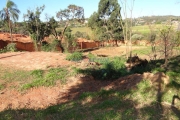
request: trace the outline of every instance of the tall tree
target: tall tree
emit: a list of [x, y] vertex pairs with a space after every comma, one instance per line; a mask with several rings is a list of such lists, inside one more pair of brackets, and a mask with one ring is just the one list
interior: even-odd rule
[[34, 41], [35, 49], [38, 50], [37, 44], [40, 43], [41, 46], [41, 43], [44, 38], [44, 37], [48, 37], [51, 34], [53, 34], [57, 40], [57, 34], [56, 29], [58, 26], [57, 22], [56, 21], [53, 17], [49, 19], [48, 20], [47, 22], [43, 22], [40, 20], [40, 16], [43, 11], [45, 8], [44, 4], [43, 6], [39, 7], [36, 8], [36, 11], [33, 11], [29, 10], [28, 9], [27, 14], [24, 14], [24, 18], [26, 22], [25, 22], [27, 27], [26, 27], [31, 37]]
[[9, 31], [11, 35], [11, 42], [13, 40], [12, 35], [12, 23], [11, 22], [17, 21], [19, 17], [20, 10], [18, 9], [16, 4], [12, 1], [11, 0], [7, 0], [6, 5], [0, 12], [0, 18], [8, 23]]
[[69, 5], [66, 9], [62, 10], [61, 9], [58, 13], [57, 11], [56, 17], [60, 20], [60, 24], [63, 24], [65, 20], [65, 25], [63, 29], [60, 34], [60, 40], [65, 39], [65, 42], [63, 43], [67, 44], [65, 46], [66, 48], [65, 49], [69, 50], [70, 45], [71, 46], [75, 46], [73, 44], [76, 42], [72, 40], [74, 39], [74, 37], [71, 33], [71, 31], [69, 27], [67, 26], [71, 26], [69, 25], [79, 23], [84, 23], [85, 20], [84, 15], [84, 8], [76, 5]]
[[92, 14], [88, 22], [88, 26], [93, 30], [98, 37], [98, 40], [103, 40], [101, 41], [108, 40], [115, 40], [117, 46], [117, 40], [122, 40], [123, 37], [122, 32], [123, 28], [122, 30], [121, 19], [121, 15], [120, 11], [121, 9], [119, 4], [117, 0], [100, 0], [98, 8], [98, 11]]
[[61, 39], [60, 37], [61, 41], [64, 35], [64, 31], [65, 32], [67, 27], [72, 23], [78, 22], [83, 23], [84, 23], [84, 8], [76, 5], [69, 5], [66, 9], [62, 10], [61, 9], [58, 13], [57, 11], [56, 17], [60, 20], [60, 23], [64, 22], [62, 21], [66, 21], [66, 23], [64, 27], [64, 28], [61, 33]]

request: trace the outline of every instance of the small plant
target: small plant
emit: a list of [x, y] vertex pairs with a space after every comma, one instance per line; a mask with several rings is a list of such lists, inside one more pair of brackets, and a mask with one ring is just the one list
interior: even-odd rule
[[97, 57], [95, 55], [90, 52], [89, 52], [87, 56], [90, 60], [91, 61], [95, 59]]
[[2, 48], [4, 49], [0, 49], [0, 53], [6, 53], [7, 51], [6, 47]]
[[16, 43], [9, 43], [6, 48], [7, 51], [11, 52], [15, 52], [17, 50], [16, 47]]
[[80, 52], [74, 52], [74, 53], [67, 55], [66, 60], [73, 61], [79, 61], [83, 59], [83, 54]]
[[58, 44], [59, 44], [59, 41], [55, 39], [55, 40], [52, 41], [52, 43], [49, 43], [45, 42], [45, 44], [42, 44], [41, 49], [43, 51], [49, 52], [58, 50], [56, 49]]
[[36, 70], [32, 71], [31, 75], [32, 75], [37, 78], [42, 78], [43, 76], [43, 70]]
[[0, 90], [4, 89], [4, 87], [1, 83], [0, 86]]

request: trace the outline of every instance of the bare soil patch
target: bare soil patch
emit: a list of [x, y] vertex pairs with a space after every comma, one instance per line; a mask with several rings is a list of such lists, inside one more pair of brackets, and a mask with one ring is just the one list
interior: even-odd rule
[[44, 69], [46, 69], [50, 67], [67, 66], [68, 66], [74, 63], [66, 60], [65, 61], [65, 57], [66, 55], [61, 53], [43, 52], [11, 52], [13, 53], [8, 53], [0, 54], [0, 64], [2, 64], [8, 66], [22, 69], [27, 70]]
[[[143, 79], [151, 79], [155, 81], [157, 75], [153, 75], [152, 73], [146, 73], [146, 75], [136, 74], [121, 78], [115, 81], [102, 81], [94, 80], [94, 78], [90, 76], [78, 76], [70, 78], [66, 85], [57, 84], [56, 86], [52, 87], [43, 87], [33, 88], [23, 92], [23, 93], [19, 91], [12, 87], [12, 84], [16, 86], [17, 82], [13, 82], [9, 83], [0, 80], [0, 84], [5, 84], [6, 88], [0, 91], [0, 111], [8, 109], [19, 109], [23, 108], [30, 109], [43, 109], [48, 107], [54, 105], [67, 102], [74, 99], [78, 98], [78, 96], [84, 92], [90, 92], [97, 91], [103, 89], [115, 89], [120, 90], [124, 89], [135, 88], [137, 83], [138, 83]], [[76, 64], [72, 62], [65, 60], [66, 55], [61, 53], [41, 52], [17, 52], [13, 53], [8, 53], [0, 54], [0, 64], [9, 68], [11, 67], [25, 70], [46, 69], [50, 67], [68, 67]], [[99, 54], [114, 56], [119, 55], [117, 56], [124, 54], [125, 47], [117, 47], [111, 50], [111, 48], [101, 49], [92, 52], [92, 53]], [[139, 48], [134, 48], [137, 49]]]

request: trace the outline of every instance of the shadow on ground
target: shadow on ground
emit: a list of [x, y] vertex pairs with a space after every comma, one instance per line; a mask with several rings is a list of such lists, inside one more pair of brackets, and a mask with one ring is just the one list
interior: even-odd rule
[[[0, 113], [0, 118], [3, 119], [19, 119], [17, 120], [30, 119], [34, 120], [38, 119], [54, 120], [61, 119], [70, 120], [75, 119], [80, 120], [85, 119], [83, 120], [99, 119], [103, 120], [112, 119], [119, 119], [123, 120], [132, 119], [172, 119], [180, 119], [180, 110], [175, 106], [167, 105], [162, 104], [163, 95], [168, 91], [163, 89], [166, 81], [162, 81], [166, 74], [161, 73], [157, 73], [151, 81], [153, 83], [147, 83], [148, 79], [147, 78], [151, 75], [144, 77], [144, 74], [136, 74], [123, 77], [113, 81], [103, 80], [97, 80], [93, 77], [89, 75], [84, 76], [79, 78], [76, 85], [72, 86], [68, 91], [64, 97], [67, 101], [67, 102], [56, 105], [51, 106], [45, 109], [39, 110], [24, 109], [18, 110], [7, 110]], [[170, 88], [174, 87], [174, 84], [168, 82], [167, 85]]]

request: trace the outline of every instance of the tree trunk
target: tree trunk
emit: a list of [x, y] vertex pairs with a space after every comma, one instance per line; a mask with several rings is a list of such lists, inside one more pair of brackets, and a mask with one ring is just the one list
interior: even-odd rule
[[9, 17], [8, 16], [8, 21], [10, 33], [11, 39], [11, 44], [13, 41], [12, 32], [12, 28]]

